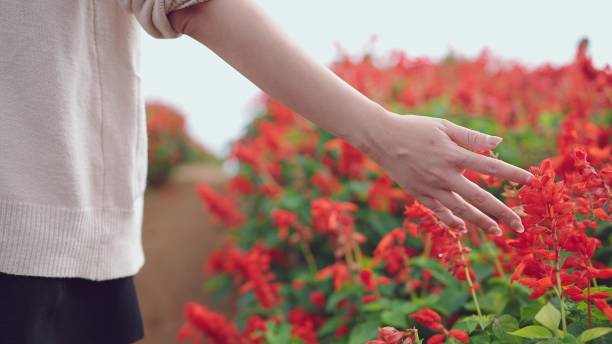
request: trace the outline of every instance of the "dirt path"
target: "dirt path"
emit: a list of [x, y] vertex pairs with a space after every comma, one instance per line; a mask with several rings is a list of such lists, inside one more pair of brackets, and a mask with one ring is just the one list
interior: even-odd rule
[[135, 279], [145, 327], [145, 339], [139, 344], [176, 343], [175, 335], [183, 320], [183, 304], [191, 300], [207, 303], [202, 288], [204, 281], [202, 270], [203, 257], [215, 247], [223, 237], [224, 228], [212, 222], [211, 215], [203, 209], [195, 190], [196, 181], [204, 181], [213, 186], [220, 186], [228, 179], [219, 167], [211, 166], [183, 166], [172, 175], [171, 182], [158, 189], [148, 189], [145, 200], [143, 231], [143, 241], [146, 263]]

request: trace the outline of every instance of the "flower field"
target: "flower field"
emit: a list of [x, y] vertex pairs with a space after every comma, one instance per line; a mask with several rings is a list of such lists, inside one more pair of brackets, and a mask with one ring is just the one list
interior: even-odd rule
[[465, 175], [500, 198], [521, 216], [526, 232], [518, 234], [501, 224], [503, 236], [495, 236], [471, 227], [465, 234], [438, 221], [430, 210], [415, 201], [363, 153], [312, 124], [272, 99], [264, 98], [264, 109], [249, 125], [244, 136], [233, 145], [230, 158], [239, 161], [239, 174], [221, 191], [200, 183], [197, 189], [202, 201], [227, 227], [227, 241], [204, 262], [207, 289], [219, 297], [236, 300], [237, 316], [231, 320], [195, 302], [185, 305], [185, 324], [176, 335], [181, 341], [225, 344], [244, 343], [302, 343], [395, 344], [424, 343], [612, 343], [612, 309], [608, 303], [612, 295], [612, 228], [609, 215], [612, 190], [611, 138], [612, 134], [612, 68], [598, 69], [591, 64], [585, 40], [579, 45], [573, 62], [568, 65], [529, 67], [495, 58], [488, 51], [471, 60], [453, 55], [437, 61], [394, 52], [382, 57], [340, 58], [330, 67], [358, 90], [396, 113], [413, 113], [445, 118], [455, 123], [505, 138], [497, 150], [480, 152], [529, 169], [536, 176], [526, 185], [517, 185], [469, 171]]
[[158, 101], [151, 101], [146, 104], [148, 148], [148, 156], [147, 185], [154, 187], [163, 184], [167, 179], [174, 167], [180, 163], [191, 162], [213, 163], [217, 161], [214, 155], [210, 153], [203, 147], [189, 136], [186, 131], [185, 118], [179, 111], [168, 105]]

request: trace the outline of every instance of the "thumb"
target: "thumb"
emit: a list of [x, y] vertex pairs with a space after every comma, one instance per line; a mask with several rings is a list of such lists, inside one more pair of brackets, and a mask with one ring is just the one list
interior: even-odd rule
[[488, 135], [477, 131], [460, 126], [446, 120], [445, 125], [447, 135], [456, 143], [466, 148], [473, 150], [489, 150], [494, 148], [503, 140], [501, 137]]

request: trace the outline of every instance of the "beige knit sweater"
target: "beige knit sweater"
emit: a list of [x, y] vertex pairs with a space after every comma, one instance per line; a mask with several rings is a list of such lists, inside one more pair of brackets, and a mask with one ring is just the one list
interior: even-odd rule
[[206, 0], [32, 0], [24, 1], [0, 0], [0, 272], [21, 275], [56, 277], [79, 277], [94, 280], [103, 280], [135, 275], [144, 264], [141, 236], [143, 201], [147, 170], [147, 141], [146, 122], [139, 70], [139, 24], [151, 35], [158, 38], [174, 38], [180, 35], [172, 29], [167, 17], [169, 12]]

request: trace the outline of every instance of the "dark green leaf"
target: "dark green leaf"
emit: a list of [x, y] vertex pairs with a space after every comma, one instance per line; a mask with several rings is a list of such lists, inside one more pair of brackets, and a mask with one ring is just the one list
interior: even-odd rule
[[503, 315], [493, 321], [492, 331], [496, 338], [502, 343], [506, 344], [511, 344], [520, 343], [520, 339], [507, 333], [512, 332], [518, 330], [518, 321], [513, 317], [509, 315]]
[[344, 317], [344, 314], [340, 314], [327, 320], [319, 329], [317, 333], [319, 337], [323, 337], [332, 334], [338, 327], [342, 322]]
[[523, 322], [534, 319], [535, 315], [540, 310], [542, 306], [541, 304], [536, 302], [532, 302], [520, 308], [520, 322]]
[[350, 333], [349, 338], [349, 344], [364, 344], [367, 340], [374, 339], [377, 335], [377, 330], [380, 324], [376, 321], [369, 320], [359, 324], [353, 327]]
[[471, 316], [465, 317], [460, 320], [455, 324], [454, 328], [462, 330], [468, 333], [468, 334], [472, 332], [479, 326], [478, 317], [477, 315], [473, 315]]
[[407, 315], [417, 311], [419, 307], [416, 303], [401, 301], [397, 301], [395, 302], [391, 302], [391, 307], [381, 313], [381, 319], [384, 324], [392, 326], [397, 328], [402, 329], [407, 327]]

